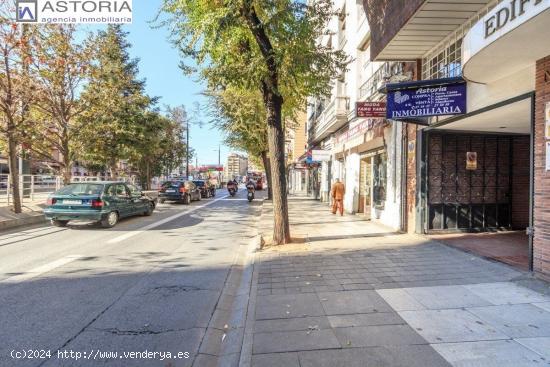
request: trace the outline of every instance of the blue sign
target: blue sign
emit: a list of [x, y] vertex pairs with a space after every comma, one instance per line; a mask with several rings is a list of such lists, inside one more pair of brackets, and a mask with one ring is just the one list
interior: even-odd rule
[[387, 110], [386, 117], [389, 119], [400, 120], [413, 119], [421, 117], [439, 116], [465, 114], [466, 112], [466, 83], [451, 84], [436, 86], [430, 86], [390, 91], [387, 97]]

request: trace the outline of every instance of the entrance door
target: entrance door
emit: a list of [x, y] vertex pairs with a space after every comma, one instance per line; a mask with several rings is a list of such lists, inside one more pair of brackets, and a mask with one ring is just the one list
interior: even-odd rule
[[361, 159], [360, 167], [359, 200], [359, 213], [363, 213], [364, 215], [370, 219], [371, 209], [371, 197], [372, 175], [372, 157], [371, 157]]

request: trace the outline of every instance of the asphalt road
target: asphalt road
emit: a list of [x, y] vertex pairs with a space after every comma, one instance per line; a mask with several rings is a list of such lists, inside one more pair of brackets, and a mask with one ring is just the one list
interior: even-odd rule
[[[199, 348], [239, 246], [250, 242], [255, 234], [256, 219], [259, 213], [259, 201], [248, 203], [242, 188], [235, 198], [226, 197], [226, 190], [219, 190], [216, 198], [194, 202], [189, 206], [168, 203], [159, 205], [154, 216], [124, 219], [113, 229], [102, 229], [92, 224], [76, 224], [64, 229], [46, 226], [41, 226], [0, 235], [0, 366], [190, 366]], [[180, 358], [164, 359], [167, 353], [178, 354]], [[130, 351], [142, 354], [129, 355]], [[258, 192], [257, 199], [264, 194]]]

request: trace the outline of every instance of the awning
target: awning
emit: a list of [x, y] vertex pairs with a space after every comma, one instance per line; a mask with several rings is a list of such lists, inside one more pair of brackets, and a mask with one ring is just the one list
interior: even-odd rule
[[422, 1], [416, 0], [398, 1], [376, 0], [364, 0], [364, 4], [371, 27], [371, 32], [374, 36], [371, 41], [371, 60], [377, 61], [396, 60], [415, 60], [421, 58], [440, 42], [491, 2], [491, 0], [461, 0], [457, 1], [443, 0], [428, 0]]

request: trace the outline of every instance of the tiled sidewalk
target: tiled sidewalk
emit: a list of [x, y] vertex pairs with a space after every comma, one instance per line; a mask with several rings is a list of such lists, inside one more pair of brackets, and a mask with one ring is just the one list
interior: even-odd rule
[[527, 274], [498, 263], [491, 262], [418, 236], [394, 234], [388, 229], [352, 216], [332, 217], [325, 205], [309, 200], [290, 200], [292, 229], [308, 239], [307, 243], [264, 250], [257, 255], [252, 286], [253, 308], [247, 327], [251, 344], [251, 365], [262, 367], [377, 366], [406, 367], [457, 366], [550, 366], [550, 297], [516, 284], [515, 280], [528, 278]]

